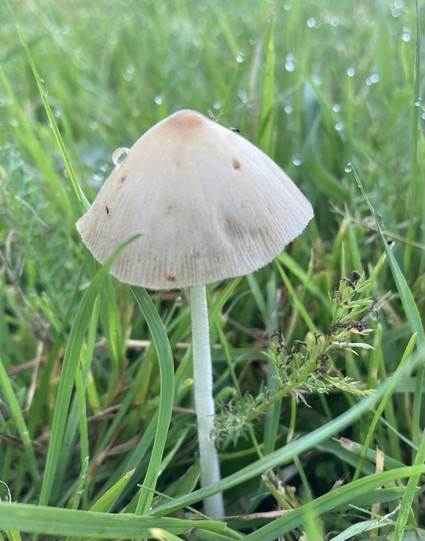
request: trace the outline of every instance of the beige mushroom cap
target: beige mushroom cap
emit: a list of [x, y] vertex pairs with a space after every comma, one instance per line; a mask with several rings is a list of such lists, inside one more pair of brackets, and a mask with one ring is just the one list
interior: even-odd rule
[[85, 244], [99, 262], [103, 263], [121, 243], [134, 233], [140, 232], [141, 236], [127, 246], [111, 267], [111, 273], [123, 282], [153, 289], [169, 289], [208, 283], [227, 278], [248, 274], [266, 265], [291, 241], [301, 233], [314, 215], [309, 202], [279, 166], [260, 150], [236, 132], [226, 128], [195, 111], [183, 110], [173, 114], [151, 128], [133, 145], [124, 161], [115, 168], [99, 192], [91, 208], [77, 223], [77, 228]]

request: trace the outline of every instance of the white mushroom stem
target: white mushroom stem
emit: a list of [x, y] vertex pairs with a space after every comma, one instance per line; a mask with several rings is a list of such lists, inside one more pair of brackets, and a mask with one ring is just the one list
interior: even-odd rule
[[[206, 487], [220, 480], [220, 470], [217, 452], [212, 435], [214, 427], [214, 419], [215, 411], [213, 395], [213, 383], [212, 366], [209, 335], [208, 310], [206, 296], [206, 290], [204, 284], [190, 287], [192, 330], [193, 364], [194, 392], [195, 405], [197, 417], [200, 463], [201, 486]], [[220, 518], [224, 516], [224, 507], [222, 493], [218, 493], [205, 499], [204, 504], [204, 511], [208, 516]]]

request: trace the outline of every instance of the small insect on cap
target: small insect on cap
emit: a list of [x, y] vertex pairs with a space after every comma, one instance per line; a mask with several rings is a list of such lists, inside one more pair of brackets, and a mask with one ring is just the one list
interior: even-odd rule
[[237, 133], [194, 111], [182, 109], [152, 127], [135, 143], [122, 163], [116, 166], [98, 194], [91, 208], [77, 223], [77, 228], [85, 244], [97, 260], [103, 263], [121, 243], [134, 233], [140, 232], [141, 236], [127, 246], [112, 265], [111, 273], [123, 282], [153, 289], [169, 289], [208, 283], [227, 278], [248, 274], [267, 264], [291, 241], [302, 232], [314, 214], [309, 202], [283, 171], [264, 153]]

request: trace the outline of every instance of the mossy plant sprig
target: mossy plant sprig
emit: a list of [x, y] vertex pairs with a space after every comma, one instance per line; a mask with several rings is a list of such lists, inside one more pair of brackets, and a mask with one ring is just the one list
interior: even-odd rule
[[335, 365], [335, 358], [347, 351], [357, 355], [357, 349], [369, 350], [373, 347], [367, 342], [359, 341], [358, 337], [366, 336], [373, 330], [369, 327], [377, 315], [373, 300], [367, 295], [370, 290], [370, 282], [357, 271], [353, 271], [350, 276], [341, 279], [337, 288], [330, 296], [330, 308], [331, 322], [329, 328], [322, 333], [307, 333], [304, 340], [295, 340], [290, 344], [286, 344], [281, 334], [276, 330], [271, 337], [270, 349], [266, 354], [271, 360], [275, 368], [274, 378], [279, 383], [272, 389], [262, 386], [261, 391], [256, 397], [246, 393], [243, 397], [235, 395], [218, 416], [215, 427], [215, 437], [219, 447], [225, 447], [230, 443], [235, 444], [241, 436], [246, 436], [253, 425], [254, 420], [261, 416], [273, 404], [286, 397], [292, 397], [308, 406], [307, 397], [314, 393], [326, 393], [337, 390], [363, 397], [368, 391], [362, 384], [343, 374]]

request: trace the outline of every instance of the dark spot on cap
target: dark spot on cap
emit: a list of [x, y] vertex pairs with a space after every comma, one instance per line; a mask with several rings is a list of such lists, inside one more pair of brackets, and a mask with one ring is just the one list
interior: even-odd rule
[[234, 169], [236, 170], [240, 170], [241, 168], [241, 164], [239, 160], [235, 158], [234, 157], [232, 164]]
[[126, 180], [126, 176], [124, 173], [119, 179], [119, 186], [121, 186], [124, 182]]
[[168, 275], [167, 278], [167, 280], [171, 282], [175, 282], [176, 281], [176, 277], [172, 275]]
[[106, 214], [108, 215], [110, 211], [109, 207], [106, 205], [105, 208]]

